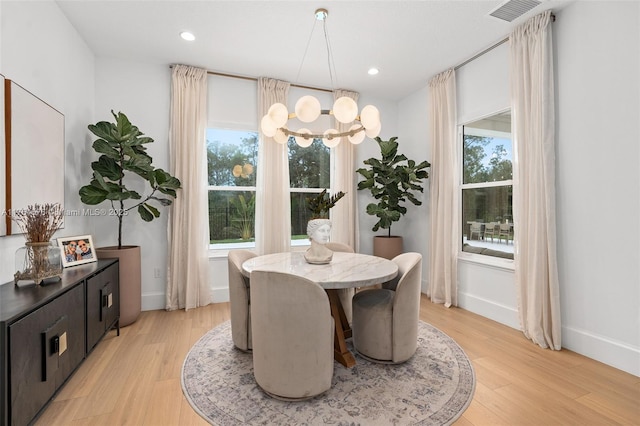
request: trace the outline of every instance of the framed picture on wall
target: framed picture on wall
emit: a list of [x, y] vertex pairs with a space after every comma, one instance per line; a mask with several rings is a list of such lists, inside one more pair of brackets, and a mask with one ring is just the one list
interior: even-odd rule
[[78, 265], [97, 261], [97, 257], [95, 252], [91, 235], [83, 235], [79, 236], [61, 237], [57, 239], [58, 246], [60, 247], [61, 251], [63, 267], [75, 266]]

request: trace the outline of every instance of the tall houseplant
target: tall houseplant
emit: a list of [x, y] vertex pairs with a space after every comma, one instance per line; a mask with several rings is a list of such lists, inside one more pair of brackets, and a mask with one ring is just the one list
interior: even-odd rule
[[[152, 138], [145, 136], [121, 111], [117, 114], [111, 111], [116, 122], [101, 121], [87, 127], [97, 138], [93, 143], [93, 149], [101, 156], [90, 165], [94, 173], [89, 184], [80, 188], [79, 193], [82, 202], [89, 205], [95, 205], [108, 201], [112, 207], [108, 213], [116, 217], [118, 223], [117, 246], [100, 248], [96, 250], [99, 259], [117, 257], [119, 261], [120, 293], [120, 325], [125, 326], [135, 321], [141, 310], [141, 258], [139, 246], [122, 246], [122, 228], [123, 220], [134, 208], [143, 221], [149, 222], [161, 215], [157, 206], [169, 206], [177, 195], [176, 191], [181, 187], [180, 181], [165, 171], [152, 165], [152, 157], [147, 154], [145, 145], [153, 142]], [[137, 177], [148, 184], [149, 192], [145, 197], [127, 186], [124, 178]]]
[[[415, 197], [417, 192], [423, 192], [422, 180], [428, 178], [427, 168], [431, 166], [427, 160], [418, 164], [413, 160], [408, 159], [405, 155], [398, 153], [398, 146], [397, 137], [393, 137], [386, 142], [379, 137], [374, 138], [380, 147], [381, 158], [370, 158], [364, 161], [366, 167], [355, 170], [365, 179], [358, 183], [358, 190], [368, 189], [376, 202], [368, 204], [366, 210], [369, 215], [377, 216], [378, 220], [372, 229], [376, 233], [380, 228], [389, 230], [386, 239], [399, 238], [391, 235], [391, 225], [408, 212], [404, 204], [408, 201], [417, 206], [423, 203]], [[398, 242], [395, 242], [396, 247], [391, 249], [391, 253], [383, 257], [392, 257], [393, 253], [399, 254], [402, 250], [402, 240], [399, 239], [399, 249], [397, 248]], [[374, 244], [374, 255], [377, 247]]]
[[[113, 208], [109, 211], [118, 219], [118, 248], [122, 248], [122, 222], [132, 209], [136, 209], [141, 218], [148, 222], [160, 216], [160, 211], [150, 203], [155, 202], [161, 206], [172, 205], [172, 199], [177, 196], [176, 191], [181, 185], [180, 181], [165, 171], [152, 165], [152, 157], [147, 154], [145, 145], [154, 141], [152, 138], [145, 136], [138, 128], [132, 124], [123, 112], [116, 114], [111, 110], [116, 122], [101, 121], [87, 128], [98, 137], [93, 143], [92, 147], [100, 156], [98, 160], [91, 163], [93, 174], [91, 182], [80, 189], [79, 194], [83, 203], [90, 205], [96, 205], [108, 200]], [[136, 175], [148, 183], [151, 192], [143, 198], [142, 195], [126, 186], [124, 179], [127, 174]], [[131, 206], [124, 207], [127, 200], [134, 202]]]

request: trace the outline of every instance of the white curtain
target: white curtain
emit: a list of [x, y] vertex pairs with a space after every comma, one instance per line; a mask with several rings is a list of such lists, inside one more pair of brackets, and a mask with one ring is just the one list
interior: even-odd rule
[[432, 155], [430, 177], [430, 210], [431, 214], [430, 233], [430, 269], [429, 296], [434, 303], [442, 303], [448, 307], [457, 305], [457, 255], [460, 227], [458, 216], [458, 171], [456, 127], [456, 87], [454, 70], [450, 69], [432, 78], [429, 83], [430, 94], [428, 108], [429, 114], [431, 149]]
[[[287, 143], [281, 144], [274, 142], [273, 138], [267, 137], [260, 131], [256, 193], [255, 218], [256, 250], [259, 255], [290, 251], [291, 237], [290, 187]], [[287, 100], [290, 83], [262, 77], [258, 81], [258, 117], [262, 118], [267, 112], [270, 106], [277, 102], [287, 105]]]
[[182, 186], [173, 204], [170, 215], [168, 229], [168, 278], [166, 292], [166, 310], [197, 308], [211, 303], [211, 293], [208, 278], [208, 256], [209, 234], [208, 222], [206, 145], [207, 70], [181, 65], [175, 65], [172, 72], [169, 141], [171, 173], [181, 181]]
[[[355, 146], [345, 136], [336, 147], [332, 148], [331, 163], [332, 176], [331, 181], [331, 195], [341, 191], [346, 194], [330, 211], [330, 217], [332, 224], [331, 241], [343, 243], [348, 245], [358, 251], [358, 245], [357, 206], [355, 170]], [[359, 93], [338, 89], [333, 92], [334, 100], [344, 96], [352, 98], [357, 104]], [[344, 124], [335, 119], [335, 127], [338, 132], [347, 132], [353, 123]]]
[[544, 348], [561, 349], [561, 324], [556, 252], [555, 163], [555, 137], [554, 94], [551, 23], [551, 12], [548, 11], [531, 19], [517, 28], [510, 36], [510, 67], [514, 130], [514, 221], [516, 232], [515, 271], [521, 327], [526, 337]]

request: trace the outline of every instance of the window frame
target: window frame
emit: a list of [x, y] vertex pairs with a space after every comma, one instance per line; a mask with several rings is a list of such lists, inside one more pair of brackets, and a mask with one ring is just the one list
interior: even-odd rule
[[[514, 189], [514, 178], [501, 181], [490, 181], [478, 183], [464, 183], [464, 127], [471, 123], [497, 115], [512, 110], [510, 107], [502, 110], [492, 112], [488, 114], [471, 119], [457, 125], [457, 163], [459, 167], [457, 191], [458, 199], [458, 226], [461, 226], [464, 218], [463, 206], [463, 191], [469, 189], [488, 188], [503, 187], [510, 186]], [[458, 260], [469, 263], [480, 264], [490, 267], [511, 271], [515, 271], [515, 266], [514, 259], [509, 259], [476, 253], [472, 253], [463, 251], [463, 243], [464, 235], [462, 229], [457, 242], [458, 248]], [[512, 158], [512, 166], [515, 175], [516, 161]], [[513, 243], [515, 252], [516, 239], [514, 234], [514, 238]], [[513, 135], [513, 121], [511, 125], [512, 130], [511, 135]], [[504, 134], [504, 132], [497, 131], [495, 132]], [[514, 143], [512, 136], [512, 145]], [[514, 145], [512, 147], [515, 153]]]

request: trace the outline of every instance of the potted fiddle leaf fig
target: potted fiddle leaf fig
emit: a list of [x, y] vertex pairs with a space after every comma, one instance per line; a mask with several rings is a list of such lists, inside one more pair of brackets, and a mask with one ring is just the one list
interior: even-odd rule
[[[132, 124], [124, 113], [111, 111], [116, 122], [101, 121], [87, 127], [97, 137], [92, 146], [99, 155], [98, 160], [91, 163], [93, 174], [90, 183], [80, 188], [79, 193], [82, 202], [89, 205], [97, 205], [107, 201], [110, 205], [109, 209], [96, 209], [96, 211], [116, 217], [118, 223], [117, 246], [96, 248], [98, 258], [119, 258], [121, 311], [120, 326], [126, 326], [135, 320], [141, 311], [141, 297], [140, 246], [126, 246], [122, 244], [122, 226], [124, 218], [136, 211], [142, 220], [148, 222], [160, 216], [159, 207], [171, 205], [181, 185], [180, 181], [164, 170], [153, 166], [145, 145], [153, 142], [152, 138], [145, 136], [136, 126]], [[148, 193], [143, 195], [127, 186], [131, 178], [137, 178], [148, 185]]]
[[431, 167], [428, 161], [417, 163], [398, 153], [398, 146], [397, 137], [393, 137], [386, 142], [379, 137], [374, 138], [380, 147], [381, 158], [370, 158], [364, 161], [366, 167], [355, 170], [365, 179], [358, 182], [358, 190], [368, 189], [376, 202], [367, 205], [366, 212], [378, 218], [372, 229], [376, 233], [380, 228], [389, 230], [386, 236], [375, 236], [374, 241], [374, 254], [391, 259], [402, 252], [402, 237], [391, 235], [391, 225], [408, 212], [404, 204], [409, 202], [417, 206], [423, 204], [416, 196], [418, 192], [423, 192], [422, 180], [428, 178], [427, 168]]

